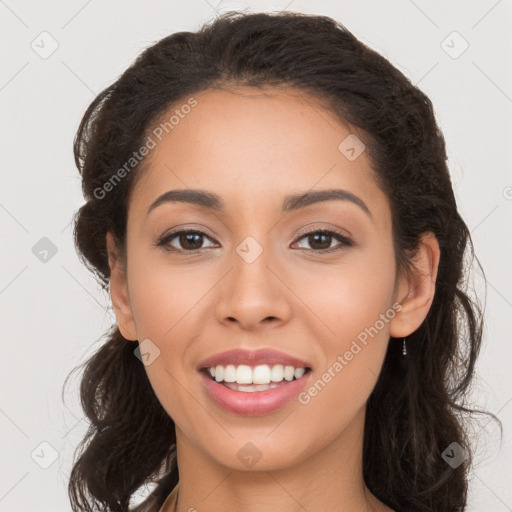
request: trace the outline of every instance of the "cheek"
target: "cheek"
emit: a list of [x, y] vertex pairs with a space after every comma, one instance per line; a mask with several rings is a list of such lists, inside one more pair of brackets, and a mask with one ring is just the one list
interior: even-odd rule
[[211, 266], [195, 264], [185, 265], [141, 252], [132, 253], [129, 271], [130, 299], [140, 341], [148, 338], [158, 347], [159, 355], [152, 364], [144, 367], [158, 400], [177, 424], [186, 425], [189, 430], [200, 412], [190, 400], [190, 393], [194, 394], [193, 387], [198, 384], [194, 380], [195, 373], [191, 373], [191, 352], [209, 314], [214, 307], [210, 293], [219, 279], [217, 272]]
[[191, 380], [189, 351], [197, 332], [197, 316], [193, 316], [203, 304], [200, 299], [208, 300], [206, 295], [210, 286], [207, 276], [202, 276], [196, 271], [188, 270], [182, 266], [153, 261], [151, 265], [143, 264], [144, 257], [150, 259], [147, 255], [132, 255], [132, 266], [129, 270], [129, 282], [131, 302], [140, 342], [145, 339], [151, 340], [159, 350], [158, 355], [151, 364], [144, 367], [152, 387], [160, 403], [176, 424], [184, 426], [187, 431], [193, 428], [200, 413], [189, 399], [193, 384]]
[[307, 389], [302, 402], [320, 413], [327, 408], [333, 411], [333, 417], [342, 422], [363, 406], [377, 381], [388, 346], [390, 322], [397, 312], [393, 307], [393, 299], [395, 275], [393, 253], [384, 251], [377, 255], [363, 255], [351, 264], [339, 266], [334, 273], [331, 269], [329, 276], [312, 276], [303, 290], [305, 300], [321, 320], [317, 335], [322, 353], [322, 359], [311, 386]]
[[204, 307], [204, 302], [209, 300], [208, 293], [219, 278], [199, 265], [183, 265], [167, 262], [162, 258], [147, 257], [147, 261], [151, 261], [150, 265], [143, 261], [144, 257], [134, 258], [130, 276], [130, 294], [132, 307], [139, 335], [168, 343], [192, 320], [194, 309]]
[[[379, 319], [388, 312], [393, 303], [395, 274], [393, 254], [375, 251], [375, 254], [354, 253], [353, 257], [336, 266], [321, 265], [310, 268], [306, 279], [296, 283], [297, 294], [321, 322], [324, 326], [323, 334], [340, 349], [378, 322], [378, 330], [388, 331], [388, 322], [383, 326]], [[313, 317], [309, 312], [308, 317]]]

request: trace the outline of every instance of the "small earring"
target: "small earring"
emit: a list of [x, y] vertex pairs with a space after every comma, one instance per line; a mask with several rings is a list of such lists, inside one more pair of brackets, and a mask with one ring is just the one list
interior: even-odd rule
[[403, 356], [406, 356], [407, 355], [406, 342], [404, 337], [403, 339], [403, 343], [402, 352]]

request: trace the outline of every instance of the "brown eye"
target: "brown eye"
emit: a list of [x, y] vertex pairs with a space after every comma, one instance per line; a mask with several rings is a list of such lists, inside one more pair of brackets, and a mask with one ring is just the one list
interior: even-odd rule
[[[157, 246], [163, 246], [168, 250], [172, 252], [184, 252], [191, 253], [198, 252], [202, 247], [204, 237], [210, 238], [204, 232], [196, 230], [180, 230], [167, 235], [158, 242]], [[170, 244], [175, 238], [181, 247], [176, 247]]]
[[[339, 233], [329, 230], [317, 230], [301, 235], [300, 239], [306, 239], [312, 249], [306, 248], [306, 250], [310, 250], [321, 253], [326, 252], [332, 252], [340, 249], [346, 246], [351, 246], [354, 244], [347, 237]], [[333, 239], [340, 242], [337, 246], [331, 247]]]
[[[162, 238], [156, 245], [164, 247], [167, 251], [188, 254], [195, 254], [208, 247], [203, 247], [204, 238], [211, 239], [207, 234], [199, 230], [179, 230], [171, 233]], [[301, 249], [318, 253], [333, 252], [341, 249], [345, 247], [353, 245], [352, 241], [343, 234], [329, 230], [315, 230], [300, 236], [298, 240], [306, 239], [311, 248], [298, 247]], [[336, 239], [339, 243], [333, 247], [331, 243]], [[174, 244], [178, 243], [178, 247]]]

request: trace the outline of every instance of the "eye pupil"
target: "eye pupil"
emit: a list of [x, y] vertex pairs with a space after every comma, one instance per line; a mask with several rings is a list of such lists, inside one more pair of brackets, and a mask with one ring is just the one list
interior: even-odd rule
[[[332, 236], [327, 234], [317, 233], [319, 234], [315, 234], [309, 235], [309, 242], [312, 247], [320, 250], [329, 248], [331, 244], [331, 240]], [[327, 244], [323, 243], [320, 247], [316, 246], [317, 247], [313, 246], [316, 245], [311, 241], [317, 239], [318, 239], [318, 237], [328, 238], [328, 242]]]
[[[195, 250], [196, 249], [201, 248], [201, 240], [202, 235], [197, 233], [182, 233], [180, 236], [180, 242], [181, 246], [185, 249]], [[192, 242], [192, 246], [189, 246], [189, 242], [191, 238], [195, 238], [195, 242], [199, 241], [199, 242], [196, 246]]]

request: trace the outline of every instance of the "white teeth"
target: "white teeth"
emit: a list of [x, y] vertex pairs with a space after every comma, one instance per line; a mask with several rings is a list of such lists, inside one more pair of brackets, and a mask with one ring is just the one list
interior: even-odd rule
[[231, 383], [236, 381], [236, 367], [233, 365], [227, 365], [224, 370], [224, 373], [223, 378], [224, 382], [228, 382]]
[[261, 387], [267, 389], [274, 387], [273, 383], [278, 383], [284, 380], [290, 381], [301, 378], [306, 372], [305, 368], [296, 368], [292, 366], [284, 366], [279, 364], [271, 366], [267, 365], [259, 365], [253, 368], [248, 365], [237, 365], [230, 364], [225, 366], [219, 365], [208, 369], [210, 374], [214, 378], [216, 382], [221, 382], [233, 384], [233, 386], [226, 386], [234, 389], [238, 384], [247, 385], [256, 385], [254, 386], [244, 386], [244, 391], [255, 391], [264, 389], [253, 389], [251, 388]]
[[304, 374], [305, 373], [305, 369], [303, 368], [296, 368], [294, 373], [294, 377], [297, 379], [301, 378]]
[[259, 365], [254, 368], [252, 378], [252, 382], [255, 384], [266, 384], [270, 383], [271, 379], [271, 371], [268, 365]]
[[288, 381], [289, 381], [293, 380], [295, 368], [292, 366], [286, 366], [284, 372], [284, 378]]
[[215, 367], [215, 379], [218, 383], [219, 382], [223, 381], [224, 369], [224, 367], [219, 365]]
[[237, 391], [248, 392], [265, 391], [279, 386], [280, 385], [275, 383], [267, 384], [245, 385], [239, 385], [235, 383], [225, 383], [224, 385], [230, 389]]
[[250, 366], [246, 365], [239, 365], [236, 370], [236, 382], [239, 384], [250, 384], [253, 382], [252, 379], [252, 370]]
[[283, 380], [284, 376], [284, 369], [283, 365], [275, 365], [272, 367], [271, 374], [271, 381], [274, 382], [280, 382]]

